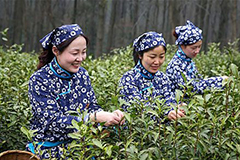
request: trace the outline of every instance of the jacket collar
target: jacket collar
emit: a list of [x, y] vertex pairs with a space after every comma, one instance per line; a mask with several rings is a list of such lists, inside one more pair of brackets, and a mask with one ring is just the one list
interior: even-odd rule
[[56, 59], [56, 57], [54, 57], [52, 61], [50, 63], [50, 68], [57, 77], [65, 79], [68, 79], [73, 77], [73, 73], [71, 73], [63, 69], [58, 63]]
[[141, 74], [144, 78], [152, 80], [153, 79], [155, 74], [153, 74], [147, 71], [143, 66], [140, 61], [140, 59], [137, 64], [134, 68], [135, 70]]
[[188, 57], [187, 56], [183, 51], [179, 45], [177, 52], [176, 53], [176, 54], [179, 58], [185, 61], [190, 62], [192, 61], [192, 59]]

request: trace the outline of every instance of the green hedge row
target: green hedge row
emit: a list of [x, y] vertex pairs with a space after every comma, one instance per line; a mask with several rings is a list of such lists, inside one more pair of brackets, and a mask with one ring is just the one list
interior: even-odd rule
[[[198, 70], [205, 76], [227, 75], [230, 77], [226, 85], [226, 89], [221, 92], [207, 92], [202, 96], [193, 96], [188, 100], [187, 117], [177, 121], [173, 121], [166, 125], [157, 125], [146, 116], [150, 113], [160, 116], [162, 112], [160, 103], [155, 99], [149, 99], [153, 103], [159, 103], [158, 108], [154, 111], [147, 107], [142, 111], [143, 105], [132, 108], [132, 112], [126, 115], [127, 123], [124, 128], [115, 126], [107, 129], [111, 136], [103, 138], [101, 126], [94, 128], [91, 123], [87, 125], [85, 124], [73, 122], [73, 126], [80, 131], [72, 135], [76, 140], [71, 145], [68, 151], [65, 151], [65, 155], [73, 159], [80, 159], [84, 157], [89, 160], [93, 156], [100, 159], [189, 159], [238, 159], [240, 152], [240, 124], [239, 117], [240, 97], [239, 92], [240, 88], [239, 79], [240, 54], [237, 46], [238, 40], [221, 49], [221, 51], [218, 43], [210, 44], [206, 53], [201, 53], [195, 60]], [[0, 152], [12, 149], [25, 149], [25, 144], [28, 138], [19, 130], [23, 126], [28, 126], [31, 115], [27, 94], [29, 77], [35, 71], [38, 59], [36, 54], [21, 52], [22, 45], [14, 45], [9, 47], [5, 46], [0, 46], [0, 135]], [[111, 111], [119, 107], [117, 86], [122, 74], [133, 67], [132, 49], [129, 45], [128, 47], [113, 50], [110, 54], [104, 56], [98, 59], [93, 59], [89, 56], [82, 66], [88, 70], [99, 104], [106, 110]], [[160, 70], [165, 71], [167, 65], [177, 48], [169, 45], [167, 47], [166, 61]], [[179, 101], [182, 97], [182, 93], [178, 92], [177, 97]]]

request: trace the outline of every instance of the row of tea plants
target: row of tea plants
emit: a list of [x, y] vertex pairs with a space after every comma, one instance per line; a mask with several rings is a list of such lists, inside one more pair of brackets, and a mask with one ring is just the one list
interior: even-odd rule
[[[208, 91], [203, 95], [195, 95], [188, 91], [184, 92], [178, 91], [176, 97], [178, 101], [182, 101], [188, 104], [185, 108], [187, 117], [178, 120], [169, 122], [161, 116], [163, 112], [164, 108], [159, 100], [150, 97], [148, 101], [152, 104], [157, 104], [155, 110], [149, 107], [144, 107], [144, 101], [139, 105], [132, 105], [129, 110], [130, 112], [125, 114], [126, 123], [122, 127], [114, 126], [106, 128], [101, 124], [97, 125], [90, 122], [85, 123], [72, 121], [73, 127], [79, 131], [70, 135], [75, 139], [70, 145], [68, 149], [63, 151], [63, 158], [76, 159], [139, 159], [143, 160], [150, 159], [237, 159], [240, 157], [240, 122], [239, 118], [240, 110], [239, 94], [240, 86], [239, 80], [240, 53], [238, 49], [238, 40], [220, 49], [220, 44], [216, 43], [209, 44], [207, 53], [202, 52], [195, 60], [198, 70], [206, 77], [220, 75], [226, 75], [230, 78], [225, 82], [226, 88], [222, 91]], [[28, 87], [28, 80], [31, 74], [35, 71], [38, 60], [36, 53], [28, 53], [22, 52], [23, 45], [14, 44], [9, 46], [5, 45], [0, 46], [0, 114], [0, 152], [7, 150], [14, 149], [24, 150], [27, 141], [31, 139], [32, 132], [28, 130], [31, 111], [27, 95]], [[83, 65], [88, 71], [99, 103], [105, 110], [110, 111], [117, 109], [122, 104], [127, 102], [118, 102], [118, 82], [122, 74], [133, 67], [132, 50], [131, 45], [123, 48], [113, 50], [112, 52], [98, 59], [93, 59], [90, 55]], [[175, 46], [168, 45], [167, 48], [166, 60], [161, 69], [164, 72], [168, 63], [176, 50]], [[163, 123], [156, 123], [149, 118], [149, 113], [161, 118]], [[188, 99], [182, 99], [183, 95], [187, 93], [191, 97]], [[2, 31], [2, 37], [5, 41], [6, 31]]]
[[[238, 159], [240, 156], [240, 131], [239, 127], [240, 123], [240, 100], [240, 85], [238, 68], [240, 64], [239, 60], [240, 56], [237, 46], [238, 42], [236, 41], [221, 49], [218, 43], [209, 44], [209, 52], [200, 54], [195, 61], [200, 72], [207, 78], [209, 76], [226, 75], [230, 78], [225, 82], [225, 89], [221, 91], [218, 90], [206, 91], [204, 95], [195, 95], [188, 90], [184, 93], [177, 91], [176, 99], [189, 104], [185, 107], [186, 117], [179, 120], [165, 123], [167, 120], [163, 118], [161, 123], [157, 124], [148, 117], [149, 113], [161, 117], [164, 109], [158, 99], [149, 99], [150, 104], [158, 104], [154, 111], [151, 107], [146, 108], [143, 101], [140, 105], [132, 105], [129, 110], [129, 113], [125, 113], [126, 123], [124, 126], [117, 126], [105, 128], [102, 126], [94, 127], [92, 123], [73, 122], [73, 126], [79, 131], [71, 135], [75, 139], [65, 152], [65, 156], [75, 159], [91, 159], [94, 157], [97, 159], [142, 159], [140, 160], [149, 159], [217, 159]], [[92, 60], [90, 59], [84, 64], [92, 77], [92, 82], [100, 103], [106, 109], [112, 110], [117, 108], [123, 103], [127, 102], [117, 102], [118, 93], [117, 89], [118, 81], [123, 73], [133, 67], [131, 52], [131, 47], [115, 50], [113, 56], [107, 56], [100, 59]], [[167, 58], [165, 63], [161, 70], [165, 71], [167, 65], [177, 48], [173, 46], [168, 46]], [[183, 94], [187, 94], [191, 97], [188, 99], [183, 99]]]
[[[13, 44], [15, 45], [1, 45], [0, 48], [0, 152], [11, 149], [24, 149], [25, 144], [27, 140], [26, 136], [20, 131], [20, 127], [28, 124], [31, 114], [27, 95], [28, 85], [28, 80], [31, 74], [34, 72], [37, 61], [37, 56], [32, 56], [32, 54], [22, 52], [23, 45]], [[7, 29], [1, 32], [2, 38], [7, 43]]]

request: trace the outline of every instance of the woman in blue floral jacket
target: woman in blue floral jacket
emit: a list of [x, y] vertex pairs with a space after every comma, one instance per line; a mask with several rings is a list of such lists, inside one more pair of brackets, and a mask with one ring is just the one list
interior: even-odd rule
[[222, 84], [223, 79], [227, 79], [227, 76], [219, 77], [212, 77], [207, 79], [203, 79], [201, 75], [198, 72], [194, 63], [192, 59], [195, 58], [200, 51], [202, 45], [202, 41], [203, 37], [202, 34], [202, 30], [197, 27], [191, 22], [188, 20], [185, 25], [176, 27], [174, 33], [172, 34], [176, 37], [176, 41], [175, 44], [178, 45], [178, 49], [176, 53], [173, 57], [167, 67], [166, 72], [167, 75], [172, 82], [173, 86], [173, 89], [184, 89], [180, 86], [185, 86], [184, 77], [182, 77], [181, 72], [186, 78], [186, 82], [192, 81], [190, 82], [193, 88], [193, 92], [195, 92], [199, 94], [203, 94], [204, 89], [209, 89], [213, 88], [220, 89], [223, 87]]
[[[112, 113], [103, 111], [97, 102], [87, 71], [81, 67], [81, 62], [85, 61], [88, 41], [87, 37], [84, 35], [82, 30], [77, 24], [64, 25], [55, 29], [40, 40], [43, 50], [39, 58], [38, 70], [30, 77], [29, 86], [29, 97], [32, 110], [33, 116], [30, 122], [32, 130], [36, 130], [36, 134], [33, 138], [34, 143], [39, 146], [42, 153], [40, 157], [44, 159], [56, 158], [59, 159], [62, 153], [61, 148], [63, 146], [67, 147], [67, 145], [72, 139], [67, 135], [75, 131], [69, 127], [71, 124], [72, 120], [80, 121], [83, 118], [80, 112], [78, 117], [76, 117], [69, 114], [69, 111], [86, 111], [89, 113], [84, 118], [84, 120], [89, 119], [96, 122], [105, 122], [106, 126], [117, 124], [121, 124], [121, 120], [123, 116], [123, 112], [117, 110]], [[35, 154], [35, 149], [33, 143], [29, 143], [27, 148]]]
[[[174, 111], [170, 105], [172, 103], [176, 104], [175, 98], [168, 77], [163, 73], [158, 70], [164, 62], [165, 58], [166, 48], [166, 44], [164, 39], [161, 34], [154, 32], [146, 32], [134, 40], [133, 47], [134, 47], [133, 51], [133, 55], [135, 63], [135, 67], [124, 74], [120, 80], [119, 86], [120, 88], [120, 99], [130, 103], [131, 106], [133, 101], [146, 101], [150, 96], [165, 100], [165, 103], [168, 108], [167, 114], [169, 119], [174, 119], [185, 116], [184, 111], [181, 109], [178, 110], [178, 112]], [[122, 105], [125, 111], [128, 109], [129, 105]], [[151, 88], [152, 89], [152, 93], [148, 90]]]

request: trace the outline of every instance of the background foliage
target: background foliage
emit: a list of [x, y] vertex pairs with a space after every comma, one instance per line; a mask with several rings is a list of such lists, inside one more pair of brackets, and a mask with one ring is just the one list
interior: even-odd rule
[[[220, 50], [219, 43], [215, 43], [209, 44], [207, 53], [201, 53], [195, 60], [198, 70], [205, 76], [227, 75], [231, 78], [226, 82], [226, 87], [224, 91], [216, 91], [206, 92], [203, 96], [199, 95], [193, 95], [189, 100], [184, 100], [188, 105], [186, 109], [187, 116], [177, 121], [173, 121], [165, 124], [157, 124], [149, 119], [148, 113], [160, 116], [162, 112], [162, 107], [160, 102], [156, 99], [148, 99], [152, 103], [158, 103], [156, 110], [147, 107], [143, 112], [143, 105], [133, 105], [130, 109], [132, 113], [126, 113], [126, 124], [122, 127], [117, 126], [105, 128], [101, 125], [93, 127], [92, 123], [85, 124], [81, 122], [78, 123], [73, 121], [73, 127], [79, 131], [71, 135], [75, 139], [63, 156], [67, 156], [73, 159], [90, 159], [94, 156], [97, 159], [170, 159], [238, 159], [240, 152], [240, 100], [239, 96], [240, 84], [239, 77], [240, 55], [238, 47], [238, 41], [233, 43], [230, 43]], [[30, 76], [35, 70], [38, 61], [36, 54], [22, 52], [22, 45], [16, 45], [9, 46], [0, 46], [0, 136], [0, 152], [11, 149], [24, 149], [28, 138], [21, 132], [20, 127], [29, 125], [30, 109], [27, 94], [28, 84], [28, 80]], [[83, 65], [89, 72], [92, 82], [99, 104], [106, 110], [111, 111], [119, 107], [122, 102], [118, 102], [118, 93], [117, 86], [122, 74], [133, 67], [132, 52], [131, 46], [126, 47], [113, 50], [111, 56], [105, 55], [97, 59], [93, 59], [89, 56]], [[167, 64], [176, 51], [176, 46], [167, 45], [166, 63], [161, 67], [161, 71], [165, 71]], [[177, 92], [177, 99], [181, 100], [183, 92]], [[2, 32], [2, 38], [6, 40], [6, 30]], [[103, 133], [107, 131], [107, 135]]]

